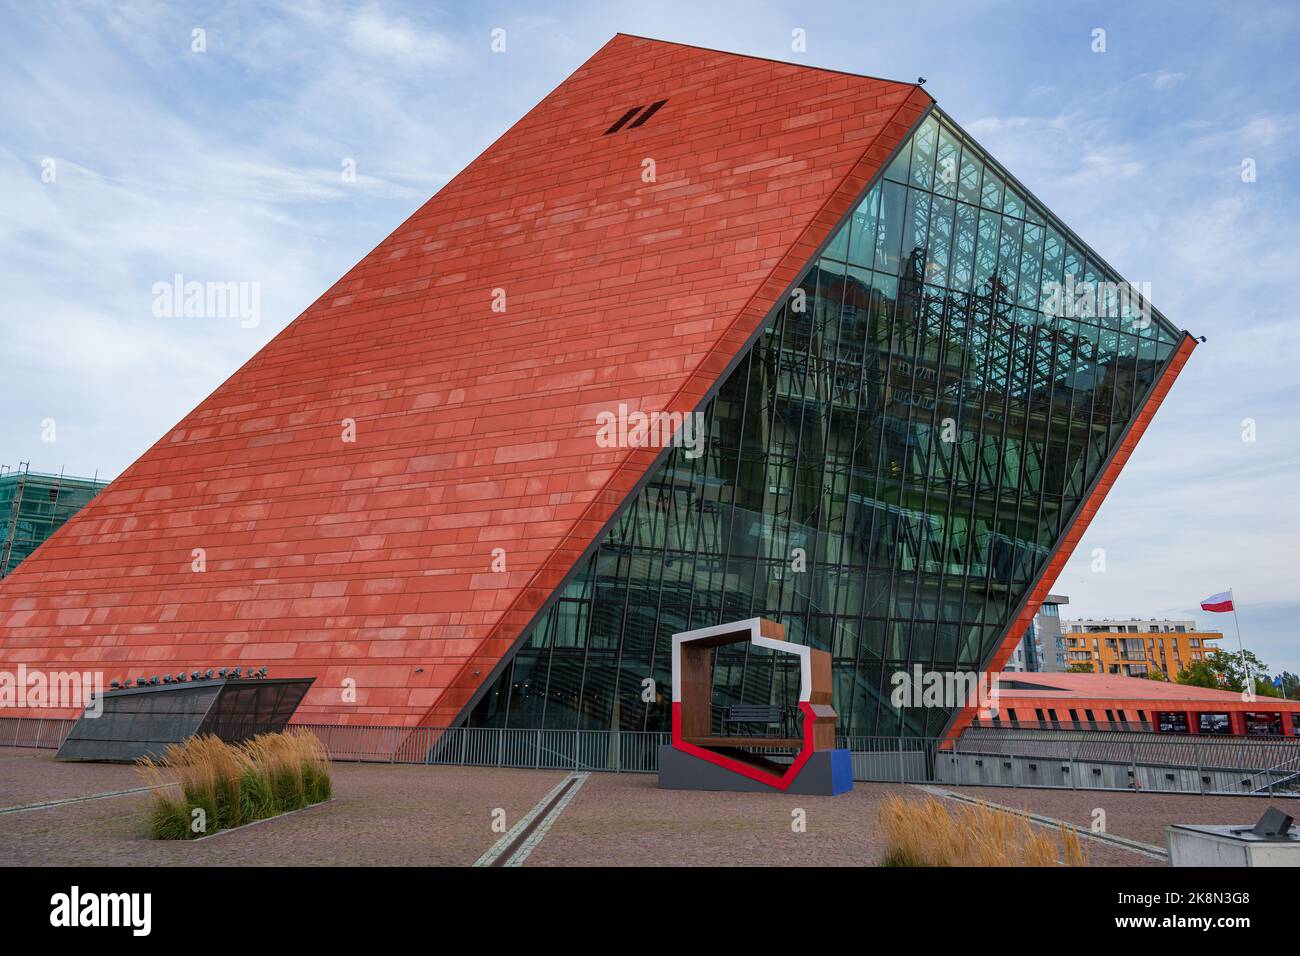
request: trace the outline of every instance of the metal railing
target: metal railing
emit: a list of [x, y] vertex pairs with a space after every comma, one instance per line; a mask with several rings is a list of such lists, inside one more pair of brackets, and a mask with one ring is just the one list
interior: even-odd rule
[[1243, 786], [1250, 787], [1253, 794], [1262, 791], [1271, 792], [1277, 788], [1290, 789], [1300, 788], [1300, 750], [1297, 750], [1278, 763], [1261, 772], [1255, 774], [1247, 781], [1243, 781]]
[[75, 723], [75, 719], [43, 718], [0, 718], [0, 746], [48, 749], [57, 749], [61, 744]]
[[[658, 747], [671, 743], [671, 735], [665, 733], [568, 730], [362, 726], [303, 723], [290, 725], [313, 731], [321, 741], [332, 760], [347, 761], [653, 773], [658, 771]], [[47, 749], [58, 749], [76, 721], [72, 719], [44, 718], [0, 718], [0, 746]]]
[[658, 747], [672, 742], [669, 733], [485, 728], [383, 727], [358, 727], [334, 725], [294, 724], [311, 730], [319, 737], [332, 759], [384, 762], [551, 769], [600, 770], [620, 772], [657, 772]]
[[1300, 788], [1296, 767], [1300, 762], [1300, 739], [1285, 737], [1225, 737], [1132, 732], [1074, 731], [1042, 731], [971, 729], [954, 744], [940, 749], [941, 761], [935, 772], [955, 776], [955, 782], [1002, 786], [1024, 786], [1081, 789], [1141, 790], [1211, 794], [1258, 795], [1295, 794]]
[[[985, 729], [973, 728], [958, 740], [900, 737], [842, 737], [836, 743], [851, 753], [854, 780], [902, 783], [1233, 794], [1300, 794], [1300, 740], [1293, 738], [1226, 738], [1132, 732]], [[490, 728], [449, 728], [294, 724], [317, 734], [332, 760], [412, 764], [645, 773], [657, 773], [659, 748], [672, 742], [668, 733]], [[0, 746], [58, 748], [75, 721], [68, 719], [34, 718], [0, 718]]]
[[1128, 732], [1073, 730], [1034, 730], [971, 728], [962, 735], [959, 747], [964, 751], [1055, 758], [1071, 757], [1078, 760], [1115, 763], [1163, 765], [1234, 771], [1265, 771], [1300, 757], [1300, 739], [1283, 737], [1226, 737], [1132, 731]]

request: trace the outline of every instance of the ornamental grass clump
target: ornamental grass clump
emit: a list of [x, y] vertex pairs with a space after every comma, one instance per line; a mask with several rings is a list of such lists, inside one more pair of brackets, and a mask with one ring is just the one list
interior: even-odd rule
[[230, 745], [213, 736], [193, 737], [184, 743], [169, 745], [159, 759], [144, 758], [137, 765], [147, 784], [155, 788], [149, 810], [149, 829], [154, 839], [191, 839], [305, 807], [329, 799], [332, 791], [327, 756], [318, 738], [309, 731], [295, 729], [280, 733], [260, 735], [238, 745]]
[[887, 850], [882, 865], [942, 867], [1085, 866], [1086, 861], [1077, 832], [1064, 826], [1060, 827], [1061, 843], [1057, 843], [1050, 833], [1036, 826], [1022, 813], [994, 808], [982, 803], [956, 806], [952, 811], [940, 801], [931, 797], [920, 801], [906, 801], [896, 796], [884, 800], [878, 812], [878, 821], [887, 838]]

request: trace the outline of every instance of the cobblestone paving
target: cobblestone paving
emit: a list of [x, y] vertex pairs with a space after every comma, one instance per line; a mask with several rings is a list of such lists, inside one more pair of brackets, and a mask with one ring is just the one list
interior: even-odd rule
[[[0, 815], [0, 865], [331, 865], [469, 865], [500, 837], [490, 829], [493, 810], [503, 808], [510, 827], [566, 775], [561, 771], [547, 771], [336, 763], [334, 801], [192, 844], [148, 840], [144, 826], [149, 794], [134, 794]], [[762, 794], [701, 793], [658, 790], [654, 775], [593, 774], [526, 862], [530, 866], [597, 865], [860, 866], [878, 864], [886, 847], [874, 821], [879, 803], [892, 793], [919, 800], [925, 795], [910, 785], [858, 783], [852, 793], [834, 798]], [[1094, 806], [1106, 808], [1110, 832], [1161, 845], [1164, 822], [1247, 822], [1262, 813], [1267, 800], [966, 787], [960, 792], [1087, 826]], [[133, 788], [143, 783], [130, 766], [56, 763], [52, 751], [0, 748], [0, 808]], [[1089, 842], [1089, 862], [1095, 866], [1152, 866], [1160, 863], [1120, 848]], [[805, 811], [806, 830], [796, 833], [791, 826], [796, 808]], [[1298, 817], [1297, 800], [1277, 801]]]
[[[152, 841], [145, 834], [146, 793], [0, 815], [0, 865], [332, 865], [469, 865], [501, 836], [491, 830], [493, 809], [505, 809], [507, 825], [512, 825], [565, 776], [563, 772], [337, 763], [333, 765], [334, 801], [196, 842]], [[123, 788], [109, 783], [121, 768], [109, 764], [57, 765], [83, 771], [83, 794]], [[4, 785], [21, 762], [0, 764]], [[29, 772], [44, 772], [45, 764], [28, 762]]]
[[[851, 793], [832, 798], [773, 794], [705, 793], [659, 790], [652, 775], [594, 774], [527, 861], [528, 866], [604, 865], [877, 866], [886, 848], [874, 821], [879, 803], [891, 794], [919, 800], [927, 795], [908, 785], [857, 783]], [[1120, 849], [1092, 842], [1087, 847], [1091, 866], [1159, 866], [1160, 862]], [[792, 832], [792, 811], [800, 807], [806, 812], [806, 832]]]
[[8, 807], [88, 795], [89, 793], [118, 791], [143, 786], [144, 782], [130, 765], [62, 763], [54, 759], [55, 750], [49, 749], [27, 749], [0, 747], [0, 809]]
[[[601, 865], [653, 866], [658, 865], [875, 865], [884, 851], [883, 840], [872, 824], [877, 804], [888, 794], [918, 795], [914, 788], [891, 785], [856, 786], [852, 793], [832, 798], [763, 793], [720, 793], [659, 790], [654, 775], [594, 774], [527, 861], [528, 866]], [[792, 811], [800, 807], [806, 812], [806, 833], [792, 832]]]
[[1300, 820], [1300, 799], [1177, 794], [986, 787], [944, 787], [949, 790], [992, 802], [1023, 809], [1085, 827], [1091, 825], [1094, 809], [1104, 809], [1107, 832], [1161, 847], [1165, 845], [1164, 829], [1167, 825], [1178, 823], [1207, 824], [1254, 824], [1271, 803]]

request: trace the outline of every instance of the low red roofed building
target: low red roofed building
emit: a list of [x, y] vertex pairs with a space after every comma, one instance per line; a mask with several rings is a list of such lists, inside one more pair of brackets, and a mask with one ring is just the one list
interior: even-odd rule
[[1245, 700], [1242, 693], [1111, 674], [1056, 673], [1003, 675], [998, 685], [998, 717], [977, 721], [979, 726], [1076, 730], [1114, 730], [1153, 731], [1158, 733], [1254, 736], [1295, 736], [1300, 733], [1300, 701], [1258, 696], [1252, 701]]

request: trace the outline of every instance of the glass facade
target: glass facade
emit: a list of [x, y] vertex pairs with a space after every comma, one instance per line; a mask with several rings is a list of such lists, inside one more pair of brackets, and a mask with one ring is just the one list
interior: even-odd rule
[[[1009, 622], [1183, 336], [1120, 280], [937, 109], [918, 126], [703, 411], [708, 441], [702, 456], [673, 448], [477, 702], [466, 719], [474, 726], [604, 730], [670, 729], [670, 638], [677, 631], [760, 615], [783, 622], [788, 639], [832, 652], [841, 735], [941, 734], [952, 709], [893, 706], [891, 676], [902, 670], [979, 670], [1002, 640]], [[736, 647], [719, 649], [714, 678], [717, 704], [789, 702], [799, 675], [774, 657]]]

